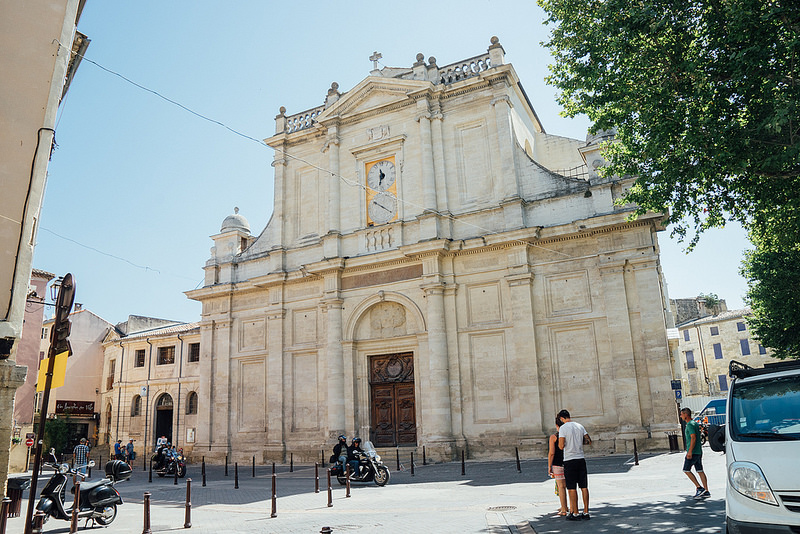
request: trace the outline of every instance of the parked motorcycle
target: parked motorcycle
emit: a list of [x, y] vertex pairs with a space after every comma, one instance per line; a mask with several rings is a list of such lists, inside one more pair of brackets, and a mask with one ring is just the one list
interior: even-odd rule
[[[91, 519], [104, 526], [111, 524], [117, 516], [117, 506], [123, 504], [122, 498], [114, 487], [115, 482], [126, 480], [130, 478], [132, 471], [130, 466], [121, 460], [112, 460], [105, 464], [106, 478], [97, 481], [81, 483], [78, 514], [78, 519]], [[45, 521], [51, 517], [62, 520], [71, 520], [74, 504], [67, 509], [65, 503], [66, 487], [71, 475], [85, 479], [85, 475], [78, 470], [83, 467], [93, 467], [95, 462], [91, 461], [86, 465], [72, 468], [66, 463], [58, 463], [54, 449], [50, 449], [50, 455], [54, 461], [43, 464], [54, 469], [54, 473], [42, 490], [40, 499], [37, 505], [37, 510], [45, 513]], [[75, 487], [70, 490], [74, 493]]]
[[185, 459], [182, 453], [175, 453], [169, 452], [169, 448], [153, 453], [151, 460], [151, 469], [160, 477], [170, 476], [174, 477], [176, 470], [180, 478], [186, 477], [187, 469]]
[[[383, 463], [380, 457], [370, 441], [365, 441], [363, 447], [363, 453], [358, 455], [359, 465], [356, 473], [351, 473], [350, 482], [367, 482], [374, 481], [377, 486], [384, 486], [390, 481], [390, 471]], [[331, 467], [331, 474], [335, 475], [340, 484], [345, 485], [346, 483], [345, 466], [338, 464], [335, 466]]]

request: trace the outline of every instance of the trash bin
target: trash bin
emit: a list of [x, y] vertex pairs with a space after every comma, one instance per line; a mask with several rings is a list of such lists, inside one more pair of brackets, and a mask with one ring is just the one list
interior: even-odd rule
[[7, 517], [20, 517], [21, 504], [23, 496], [23, 492], [30, 487], [30, 477], [9, 477], [7, 483], [7, 497], [11, 499], [11, 502], [8, 508]]
[[675, 452], [680, 451], [678, 440], [678, 436], [676, 431], [667, 432], [670, 450], [670, 452]]

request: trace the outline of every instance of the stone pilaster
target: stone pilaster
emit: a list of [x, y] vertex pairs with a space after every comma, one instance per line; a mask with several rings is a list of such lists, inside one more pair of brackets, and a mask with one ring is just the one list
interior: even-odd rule
[[327, 320], [327, 380], [328, 392], [327, 396], [328, 424], [329, 437], [334, 437], [339, 434], [346, 432], [346, 422], [344, 392], [345, 388], [344, 365], [344, 356], [342, 344], [343, 330], [343, 300], [340, 296], [341, 269], [338, 269], [325, 274], [325, 296], [322, 303], [325, 307]]
[[5, 496], [5, 487], [7, 479], [10, 453], [10, 446], [12, 435], [14, 407], [14, 398], [17, 389], [24, 384], [28, 367], [16, 365], [15, 360], [0, 360], [0, 445], [0, 490]]
[[431, 115], [429, 109], [428, 98], [422, 98], [417, 101], [417, 120], [419, 124], [420, 138], [421, 169], [422, 185], [422, 197], [424, 210], [437, 210], [436, 188], [432, 140], [431, 121]]
[[340, 144], [338, 124], [334, 124], [328, 128], [326, 144], [329, 155], [329, 166], [330, 174], [324, 176], [328, 183], [328, 233], [338, 233], [340, 230], [340, 180], [339, 176], [340, 170], [340, 152], [339, 148]]
[[268, 330], [267, 381], [267, 442], [265, 446], [265, 461], [283, 461], [284, 453], [284, 397], [283, 393], [284, 361], [284, 320], [286, 312], [283, 306], [283, 287], [275, 287], [270, 289], [269, 306], [267, 310]]
[[[274, 209], [272, 219], [273, 223], [276, 227], [276, 235], [278, 243], [282, 245], [287, 242], [285, 233], [286, 187], [286, 171], [288, 162], [288, 158], [285, 154], [287, 147], [285, 142], [274, 147], [274, 158], [272, 165], [274, 168]], [[281, 108], [282, 112], [285, 109]]]
[[231, 405], [231, 352], [232, 322], [229, 316], [213, 321], [213, 346], [212, 374], [215, 378], [212, 387], [212, 395], [215, 401], [211, 406], [211, 416], [212, 450], [216, 451], [218, 455], [222, 452], [230, 453], [231, 449], [232, 426], [235, 420], [235, 407]]
[[498, 143], [497, 152], [500, 161], [501, 193], [502, 200], [506, 201], [520, 197], [514, 155], [514, 140], [511, 119], [511, 103], [506, 91], [509, 91], [508, 83], [503, 80], [496, 81], [493, 87], [494, 97], [491, 102], [494, 109]]
[[443, 118], [439, 100], [434, 98], [431, 102], [431, 112], [430, 117], [432, 129], [432, 139], [435, 183], [436, 205], [436, 209], [440, 212], [448, 211], [447, 184], [446, 167], [442, 126]]
[[213, 321], [205, 318], [200, 322], [200, 343], [201, 351], [200, 360], [198, 364], [200, 381], [198, 391], [200, 401], [198, 405], [197, 431], [196, 442], [194, 449], [198, 454], [203, 455], [212, 449], [213, 435], [212, 431], [214, 422], [213, 408], [216, 403], [214, 383], [217, 378], [213, 372], [213, 365], [214, 351], [212, 350], [214, 339]]
[[623, 440], [629, 437], [637, 437], [637, 433], [642, 431], [641, 410], [635, 358], [629, 311], [625, 274], [627, 262], [616, 262], [601, 265], [600, 270], [603, 286], [604, 304], [608, 326], [608, 332], [613, 358], [614, 393], [619, 426], [618, 439]]

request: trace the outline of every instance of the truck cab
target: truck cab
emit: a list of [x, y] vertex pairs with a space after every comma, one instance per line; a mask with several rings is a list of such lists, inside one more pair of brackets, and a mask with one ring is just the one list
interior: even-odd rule
[[800, 361], [789, 361], [769, 364], [757, 369], [733, 360], [728, 368], [732, 381], [727, 400], [727, 422], [709, 432], [712, 449], [726, 452], [727, 479], [726, 500], [726, 527], [729, 534], [800, 532]]

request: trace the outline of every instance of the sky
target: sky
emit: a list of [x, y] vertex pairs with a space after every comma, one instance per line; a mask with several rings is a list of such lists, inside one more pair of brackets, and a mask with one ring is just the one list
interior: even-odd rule
[[[59, 112], [56, 129], [57, 148], [52, 157], [35, 250], [34, 267], [60, 276], [70, 271], [76, 279], [76, 301], [113, 324], [135, 314], [189, 322], [200, 320], [200, 303], [188, 299], [183, 292], [202, 286], [204, 265], [223, 219], [238, 207], [256, 236], [266, 226], [273, 208], [272, 150], [244, 136], [262, 140], [274, 134], [274, 118], [282, 105], [289, 115], [321, 105], [332, 81], [345, 93], [369, 74], [373, 51], [382, 53], [381, 66], [411, 67], [417, 53], [436, 57], [440, 66], [485, 53], [493, 35], [498, 36], [547, 132], [583, 140], [590, 125], [587, 117], [564, 118], [556, 101], [556, 90], [545, 83], [551, 56], [542, 43], [548, 36], [544, 13], [533, 1], [361, 2], [170, 1], [107, 2], [88, 0], [77, 28], [92, 40]], [[738, 273], [742, 251], [750, 246], [742, 229], [735, 226], [707, 233], [690, 255], [664, 231], [659, 234], [663, 268], [671, 298], [686, 298], [714, 292], [733, 309], [741, 307], [747, 284]], [[195, 114], [211, 118], [224, 126], [204, 120]], [[157, 96], [177, 102], [194, 114]]]

